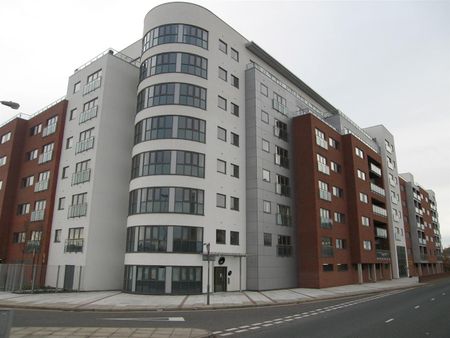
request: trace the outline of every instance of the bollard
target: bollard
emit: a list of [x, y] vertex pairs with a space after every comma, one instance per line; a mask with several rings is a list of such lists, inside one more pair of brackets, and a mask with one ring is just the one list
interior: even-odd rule
[[11, 326], [12, 326], [13, 311], [12, 310], [4, 309], [0, 309], [0, 338], [9, 338]]

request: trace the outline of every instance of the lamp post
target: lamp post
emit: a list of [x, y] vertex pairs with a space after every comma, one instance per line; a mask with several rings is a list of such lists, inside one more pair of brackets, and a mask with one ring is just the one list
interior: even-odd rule
[[203, 243], [204, 246], [206, 246], [207, 252], [207, 262], [208, 266], [207, 271], [207, 305], [210, 305], [210, 243]]
[[21, 105], [17, 103], [12, 101], [0, 101], [0, 103], [13, 109], [17, 110], [20, 106]]

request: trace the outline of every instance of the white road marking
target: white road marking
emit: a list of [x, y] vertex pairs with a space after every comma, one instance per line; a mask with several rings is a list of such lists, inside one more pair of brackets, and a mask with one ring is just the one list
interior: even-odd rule
[[240, 330], [236, 331], [236, 333], [248, 332], [247, 331], [249, 330], [245, 329]]
[[221, 336], [228, 336], [234, 334], [232, 333], [223, 333], [225, 334], [221, 334]]
[[245, 326], [241, 326], [238, 328], [243, 329], [251, 327], [248, 325], [243, 325]]
[[263, 324], [261, 323], [254, 323], [250, 325], [254, 326], [257, 326]]
[[229, 329], [224, 330], [228, 332], [229, 331], [237, 330], [239, 328], [227, 328]]
[[434, 301], [435, 299], [436, 298], [431, 298], [431, 301]]
[[258, 326], [253, 326], [255, 327], [252, 327], [248, 330], [252, 330], [259, 329], [262, 327]]
[[281, 320], [279, 321], [274, 322], [274, 324], [280, 324], [284, 322]]
[[273, 326], [273, 324], [272, 323], [268, 323], [266, 324], [261, 325], [265, 327]]
[[413, 308], [416, 309], [420, 308], [420, 305], [417, 305]]
[[212, 332], [212, 334], [219, 334], [223, 332], [224, 331], [216, 331]]
[[151, 322], [155, 321], [174, 322], [183, 322], [186, 320], [182, 317], [142, 317], [140, 318], [102, 318], [103, 320], [120, 321], [138, 321]]
[[385, 323], [389, 323], [395, 320], [393, 319], [395, 318], [391, 318], [391, 319], [386, 320]]

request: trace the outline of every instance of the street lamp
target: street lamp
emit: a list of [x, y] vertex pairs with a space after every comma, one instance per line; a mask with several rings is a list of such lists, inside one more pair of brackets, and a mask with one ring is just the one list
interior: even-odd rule
[[0, 101], [0, 103], [13, 109], [17, 110], [20, 106], [20, 104], [12, 101]]
[[207, 252], [207, 262], [208, 266], [207, 271], [207, 305], [210, 305], [210, 243], [203, 243], [204, 246], [206, 246]]

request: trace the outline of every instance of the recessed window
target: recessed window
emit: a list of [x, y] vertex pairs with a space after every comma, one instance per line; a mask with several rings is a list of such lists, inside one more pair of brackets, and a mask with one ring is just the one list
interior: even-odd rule
[[239, 117], [239, 106], [234, 103], [231, 102], [231, 114], [235, 115], [235, 116]]
[[231, 144], [235, 146], [239, 147], [239, 135], [232, 132], [231, 133]]
[[232, 48], [231, 49], [231, 53], [230, 51], [231, 58], [238, 62], [239, 62], [239, 52]]
[[330, 164], [331, 170], [337, 173], [340, 173], [341, 171], [341, 165], [336, 163], [332, 161], [330, 161]]
[[237, 88], [239, 88], [239, 78], [233, 75], [231, 75], [231, 85]]
[[231, 176], [237, 178], [239, 178], [239, 166], [235, 164], [231, 164]]
[[81, 82], [79, 81], [74, 84], [73, 93], [75, 93], [79, 91], [81, 87]]
[[220, 96], [218, 96], [218, 107], [224, 110], [227, 110], [227, 100], [224, 98]]
[[0, 143], [3, 144], [7, 142], [11, 139], [11, 132], [9, 132], [7, 133], [3, 135], [2, 134], [1, 141]]
[[30, 130], [30, 134], [31, 136], [36, 135], [40, 133], [41, 133], [42, 129], [42, 124], [40, 124], [33, 126]]
[[62, 230], [60, 229], [56, 229], [54, 233], [54, 242], [57, 243], [61, 242], [61, 236]]
[[346, 247], [346, 240], [342, 239], [336, 239], [336, 248], [339, 249], [345, 249]]
[[65, 197], [61, 197], [60, 199], [59, 197], [58, 204], [58, 210], [64, 210], [65, 206]]
[[226, 54], [227, 54], [227, 44], [223, 41], [219, 39], [219, 50]]
[[358, 178], [364, 181], [366, 180], [366, 174], [362, 171], [358, 169], [357, 170], [357, 174]]
[[362, 193], [358, 194], [360, 195], [360, 201], [364, 203], [368, 203], [368, 196], [366, 194]]
[[265, 96], [267, 97], [268, 95], [268, 87], [261, 83], [260, 86], [260, 93]]
[[339, 197], [343, 197], [343, 189], [335, 186], [332, 187], [332, 192], [334, 196]]
[[226, 142], [227, 138], [226, 136], [227, 132], [226, 134], [226, 129], [219, 127], [218, 126], [217, 133], [217, 137], [218, 139]]
[[29, 176], [24, 178], [22, 178], [21, 185], [23, 188], [31, 186], [34, 184], [34, 175]]
[[62, 179], [64, 179], [68, 177], [69, 166], [65, 166], [67, 167], [63, 167], [62, 172]]
[[232, 210], [239, 211], [239, 198], [231, 196], [230, 199], [230, 209]]
[[26, 156], [27, 160], [33, 160], [37, 158], [38, 156], [38, 149], [35, 149], [33, 150], [29, 152], [28, 152]]
[[334, 218], [335, 222], [340, 223], [345, 223], [345, 216], [344, 214], [339, 212], [335, 212], [334, 214]]
[[7, 156], [3, 156], [1, 157], [0, 158], [0, 166], [2, 166], [6, 164], [7, 160]]
[[364, 153], [360, 148], [356, 147], [355, 148], [355, 152], [356, 156], [361, 157], [359, 158], [364, 159]]
[[322, 268], [324, 272], [329, 272], [333, 271], [333, 264], [324, 264], [323, 263]]
[[26, 239], [26, 232], [14, 232], [13, 235], [13, 243], [25, 243]]
[[216, 229], [216, 244], [226, 244], [226, 230]]
[[263, 151], [268, 152], [270, 152], [270, 144], [267, 140], [263, 139], [262, 140], [262, 147]]
[[217, 172], [221, 173], [226, 174], [226, 162], [222, 160], [218, 159], [217, 160]]
[[370, 221], [368, 217], [362, 216], [361, 218], [361, 222], [363, 226], [368, 226], [370, 225]]
[[272, 246], [272, 234], [270, 233], [264, 233], [264, 246], [270, 246], [268, 247]]
[[339, 142], [338, 142], [334, 139], [330, 137], [329, 136], [329, 141], [328, 139], [329, 146], [335, 149], [338, 149], [339, 147]]
[[25, 215], [29, 213], [30, 211], [30, 203], [23, 203], [18, 205], [17, 214], [18, 215]]
[[233, 245], [239, 245], [239, 232], [234, 231], [230, 231], [230, 244]]
[[220, 67], [218, 69], [218, 74], [219, 78], [225, 81], [227, 81], [227, 71], [224, 69]]
[[264, 123], [269, 124], [269, 114], [267, 112], [263, 111], [261, 111], [261, 119]]
[[217, 193], [216, 196], [216, 206], [222, 208], [226, 208], [226, 195]]
[[77, 108], [75, 108], [71, 110], [69, 116], [69, 120], [71, 120], [75, 119], [77, 111]]
[[73, 137], [68, 137], [66, 140], [66, 147], [64, 148], [68, 149], [72, 148], [73, 144]]
[[363, 246], [364, 250], [371, 251], [372, 249], [372, 245], [370, 240], [364, 240], [363, 242]]
[[271, 202], [269, 201], [264, 200], [263, 203], [263, 212], [265, 213], [269, 213], [270, 215], [271, 211]]
[[262, 178], [264, 182], [270, 182], [270, 171], [265, 169], [263, 169], [262, 172]]
[[344, 271], [348, 271], [348, 264], [337, 264], [337, 271], [344, 272]]

